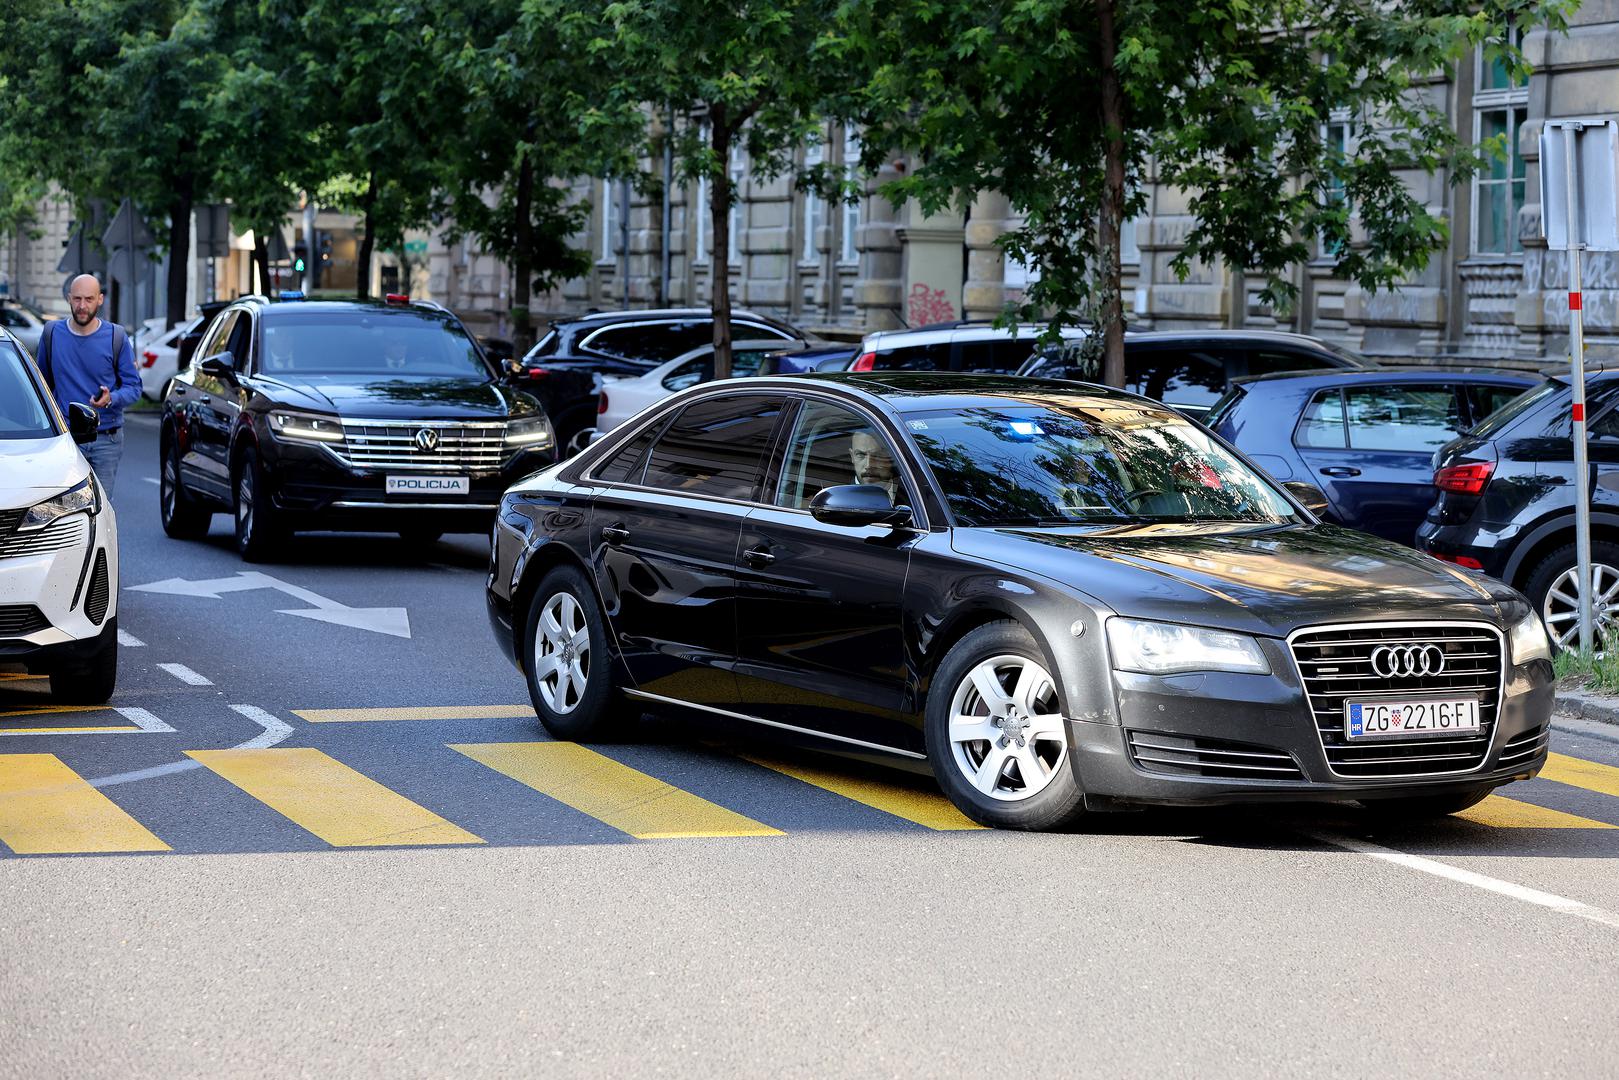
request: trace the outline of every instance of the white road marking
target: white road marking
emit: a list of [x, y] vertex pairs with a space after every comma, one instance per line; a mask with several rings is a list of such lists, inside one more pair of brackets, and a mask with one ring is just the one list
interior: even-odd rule
[[[293, 728], [266, 711], [251, 705], [230, 705], [231, 709], [260, 725], [264, 730], [257, 736], [230, 749], [259, 749], [274, 746], [292, 734]], [[191, 759], [187, 759], [144, 769], [109, 776], [89, 781], [92, 787], [99, 788], [169, 775], [203, 767], [201, 762]], [[119, 712], [141, 711], [120, 709]]]
[[1619, 929], [1619, 914], [1567, 898], [1449, 865], [1438, 861], [1388, 848], [1363, 840], [1310, 832], [1311, 837], [1322, 842], [1418, 871], [1464, 884]]
[[196, 686], [209, 686], [214, 685], [211, 681], [183, 664], [173, 663], [159, 663], [158, 667], [185, 683]]
[[309, 590], [257, 571], [247, 571], [228, 578], [191, 581], [179, 578], [171, 578], [136, 586], [129, 586], [127, 590], [219, 599], [226, 593], [264, 589], [275, 589], [310, 605], [311, 609], [281, 610], [277, 612], [409, 639], [411, 635], [407, 608], [397, 607], [353, 608]]
[[160, 485], [159, 479], [151, 477], [142, 477], [141, 479], [145, 482], [155, 485]]
[[151, 733], [174, 733], [175, 729], [158, 718], [147, 710], [137, 707], [116, 707], [115, 711], [139, 727], [142, 732]]
[[117, 633], [117, 637], [119, 645], [125, 647], [144, 647], [145, 643], [123, 629], [119, 629]]

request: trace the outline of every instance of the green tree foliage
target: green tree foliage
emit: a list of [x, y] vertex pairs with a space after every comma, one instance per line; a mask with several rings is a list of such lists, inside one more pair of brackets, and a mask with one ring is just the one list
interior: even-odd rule
[[[1005, 250], [1042, 271], [1015, 318], [1093, 319], [1103, 330], [1106, 381], [1119, 386], [1124, 378], [1118, 229], [1144, 205], [1139, 191], [1151, 167], [1158, 184], [1190, 194], [1190, 228], [1171, 266], [1183, 278], [1197, 265], [1218, 259], [1262, 280], [1261, 297], [1282, 310], [1295, 298], [1288, 271], [1320, 248], [1334, 258], [1336, 272], [1369, 290], [1396, 285], [1446, 245], [1450, 228], [1403, 183], [1402, 172], [1444, 170], [1453, 184], [1469, 177], [1498, 146], [1474, 147], [1457, 138], [1442, 99], [1427, 87], [1478, 43], [1516, 75], [1527, 70], [1507, 28], [1563, 27], [1575, 0], [1406, 0], [1390, 5], [1351, 0], [981, 0], [893, 4], [872, 0], [849, 0], [839, 18], [836, 47], [870, 73], [846, 107], [865, 126], [868, 159], [894, 148], [913, 151], [917, 167], [886, 192], [896, 199], [915, 198], [925, 212], [966, 203], [977, 190], [1000, 189], [1027, 224], [1002, 239]], [[1324, 135], [1333, 116], [1348, 117], [1352, 152], [1340, 153]]]

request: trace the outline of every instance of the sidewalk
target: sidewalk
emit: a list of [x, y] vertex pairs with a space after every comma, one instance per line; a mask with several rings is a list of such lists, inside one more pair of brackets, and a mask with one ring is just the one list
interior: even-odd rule
[[1556, 694], [1555, 714], [1562, 716], [1570, 716], [1605, 724], [1619, 726], [1619, 697], [1576, 689], [1559, 689]]

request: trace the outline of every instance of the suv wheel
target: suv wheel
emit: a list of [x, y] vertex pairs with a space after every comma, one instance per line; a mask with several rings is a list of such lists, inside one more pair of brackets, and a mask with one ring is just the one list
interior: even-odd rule
[[236, 545], [240, 555], [247, 561], [258, 562], [271, 558], [287, 536], [270, 496], [264, 472], [253, 448], [243, 450], [236, 472], [234, 508]]
[[185, 489], [180, 471], [180, 453], [176, 443], [170, 439], [162, 456], [160, 480], [160, 518], [163, 529], [168, 536], [179, 539], [199, 539], [207, 534], [212, 518], [212, 512], [196, 502]]
[[[1534, 569], [1523, 590], [1540, 614], [1556, 649], [1578, 648], [1578, 581], [1576, 546], [1568, 544], [1552, 552]], [[1619, 637], [1619, 544], [1595, 540], [1590, 544], [1593, 583], [1592, 608], [1595, 646], [1600, 649], [1609, 637]]]

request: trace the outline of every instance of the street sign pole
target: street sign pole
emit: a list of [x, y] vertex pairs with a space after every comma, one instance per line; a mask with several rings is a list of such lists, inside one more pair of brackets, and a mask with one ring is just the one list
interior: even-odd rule
[[1577, 126], [1570, 124], [1562, 128], [1566, 158], [1566, 201], [1569, 268], [1568, 295], [1571, 323], [1570, 351], [1573, 395], [1572, 422], [1575, 492], [1579, 638], [1581, 654], [1593, 652], [1592, 601], [1592, 582], [1590, 538], [1589, 478], [1584, 376], [1581, 243], [1578, 216], [1578, 161], [1576, 144]]
[[[131, 290], [131, 309], [132, 319], [130, 335], [132, 355], [138, 357], [140, 353], [139, 332], [141, 321], [139, 303], [139, 277], [136, 256], [136, 237], [135, 233], [136, 217], [132, 203], [130, 203], [127, 221], [127, 252]], [[115, 366], [119, 358], [114, 356]]]

